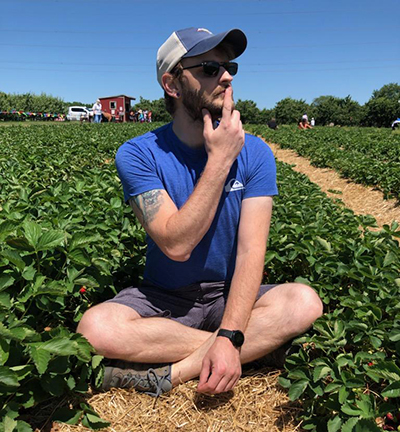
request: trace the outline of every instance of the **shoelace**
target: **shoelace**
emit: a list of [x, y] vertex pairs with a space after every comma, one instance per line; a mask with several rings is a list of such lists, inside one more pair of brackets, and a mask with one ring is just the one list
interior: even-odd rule
[[152, 396], [158, 397], [162, 394], [163, 390], [163, 385], [165, 381], [168, 374], [166, 374], [160, 378], [157, 374], [154, 369], [150, 368], [148, 371], [147, 376], [147, 380], [155, 387], [155, 391], [151, 392], [151, 391], [145, 393]]
[[163, 384], [167, 379], [168, 373], [161, 377], [160, 378], [154, 369], [150, 368], [147, 372], [147, 375], [145, 376], [137, 374], [127, 374], [121, 379], [120, 387], [123, 388], [132, 386], [133, 388], [140, 387], [143, 389], [149, 389], [145, 393], [149, 395], [157, 397], [161, 395], [163, 391]]

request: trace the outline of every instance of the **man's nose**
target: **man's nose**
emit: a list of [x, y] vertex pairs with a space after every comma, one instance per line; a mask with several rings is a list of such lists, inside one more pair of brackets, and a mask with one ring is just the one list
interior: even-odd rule
[[222, 66], [220, 67], [222, 71], [219, 82], [232, 82], [233, 78], [233, 76]]

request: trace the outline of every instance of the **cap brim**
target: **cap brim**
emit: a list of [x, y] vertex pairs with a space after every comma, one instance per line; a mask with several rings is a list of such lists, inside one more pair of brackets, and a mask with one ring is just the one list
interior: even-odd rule
[[182, 58], [194, 57], [205, 53], [215, 48], [222, 42], [228, 42], [232, 47], [234, 51], [235, 58], [239, 57], [245, 50], [247, 46], [247, 39], [244, 33], [239, 29], [231, 29], [231, 30], [221, 33], [212, 36], [206, 39], [201, 41], [185, 54]]

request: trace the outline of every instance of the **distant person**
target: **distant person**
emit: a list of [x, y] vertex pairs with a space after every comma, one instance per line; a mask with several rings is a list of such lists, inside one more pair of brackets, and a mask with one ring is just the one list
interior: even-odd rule
[[100, 123], [102, 119], [102, 105], [100, 101], [100, 99], [97, 99], [95, 104], [92, 106], [94, 117], [94, 123]]
[[304, 115], [303, 113], [302, 120], [305, 119], [305, 120], [308, 124], [308, 115], [305, 113]]
[[119, 107], [119, 111], [118, 114], [119, 118], [118, 120], [119, 122], [123, 122], [124, 121], [124, 117], [125, 111], [124, 113], [123, 107]]
[[303, 117], [299, 123], [298, 126], [299, 129], [312, 129], [312, 127], [303, 116]]
[[395, 131], [396, 127], [400, 127], [400, 118], [398, 118], [392, 123], [391, 127], [393, 131], [394, 129]]
[[275, 118], [271, 118], [269, 122], [267, 124], [269, 128], [274, 130], [278, 129], [277, 122], [276, 124], [276, 120]]
[[152, 121], [152, 111], [150, 111], [148, 112], [148, 116], [147, 119], [148, 117], [148, 122], [151, 123]]
[[310, 123], [313, 128], [315, 125], [315, 120], [312, 116], [311, 122]]

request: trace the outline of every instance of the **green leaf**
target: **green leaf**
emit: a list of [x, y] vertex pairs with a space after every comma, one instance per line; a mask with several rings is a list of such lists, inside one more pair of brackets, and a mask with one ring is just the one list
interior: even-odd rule
[[328, 430], [328, 432], [335, 432], [339, 431], [342, 424], [342, 422], [339, 416], [337, 416], [332, 419], [329, 420], [327, 424]]
[[42, 230], [39, 224], [36, 223], [31, 221], [25, 221], [23, 224], [24, 228], [25, 236], [31, 246], [36, 250], [37, 248], [38, 242], [41, 235]]
[[53, 230], [45, 232], [44, 232], [40, 237], [37, 243], [37, 247], [36, 250], [39, 251], [43, 251], [52, 249], [58, 246], [61, 246], [64, 241], [65, 237], [65, 236], [64, 232], [60, 231]]
[[116, 209], [120, 208], [122, 207], [122, 203], [121, 199], [115, 197], [110, 200], [110, 202], [111, 208]]
[[47, 369], [51, 356], [50, 352], [34, 346], [30, 346], [30, 353], [39, 374], [41, 375], [45, 373]]
[[86, 276], [75, 280], [74, 283], [77, 285], [85, 286], [91, 288], [99, 287], [99, 283], [92, 277], [87, 275]]
[[63, 408], [57, 409], [53, 416], [52, 420], [56, 422], [66, 423], [67, 424], [74, 425], [78, 424], [79, 421], [84, 411], [75, 409], [70, 409], [65, 407]]
[[333, 383], [329, 383], [325, 388], [325, 392], [327, 392], [327, 393], [335, 391], [341, 388], [342, 388], [343, 383], [339, 383], [331, 382]]
[[328, 366], [317, 366], [314, 370], [313, 376], [313, 380], [316, 381], [317, 381], [329, 374], [331, 372], [331, 368]]
[[355, 427], [354, 432], [381, 432], [381, 428], [379, 428], [374, 420], [365, 419], [361, 419], [356, 423]]
[[387, 397], [391, 398], [395, 397], [400, 397], [400, 382], [397, 381], [387, 386], [381, 393], [382, 397]]
[[315, 238], [318, 242], [327, 252], [331, 252], [331, 244], [329, 242], [322, 238], [318, 236], [315, 237]]
[[392, 342], [396, 342], [400, 341], [400, 330], [398, 329], [392, 329], [392, 330], [389, 334], [389, 338]]
[[96, 430], [97, 429], [101, 429], [109, 426], [110, 424], [111, 423], [102, 419], [98, 416], [90, 413], [86, 413], [82, 420], [82, 425], [89, 428]]
[[92, 358], [92, 368], [95, 369], [101, 364], [101, 362], [104, 358], [103, 356], [99, 355], [94, 355]]
[[387, 267], [396, 262], [397, 262], [398, 259], [396, 255], [392, 251], [388, 251], [386, 254], [383, 265], [383, 267]]
[[278, 383], [284, 388], [289, 388], [291, 385], [291, 380], [287, 379], [282, 376], [279, 376], [278, 379]]
[[0, 338], [0, 365], [4, 365], [7, 361], [9, 357], [10, 349], [10, 343], [4, 339], [2, 338]]
[[0, 384], [1, 384], [8, 387], [17, 387], [20, 385], [18, 381], [18, 375], [13, 371], [9, 368], [5, 366], [0, 366]]
[[21, 271], [25, 268], [25, 263], [17, 251], [9, 250], [11, 249], [5, 249], [7, 250], [3, 250], [0, 254], [13, 264]]
[[343, 413], [344, 413], [350, 416], [357, 416], [357, 417], [363, 414], [363, 411], [360, 409], [348, 403], [342, 405], [341, 409]]
[[81, 249], [75, 249], [68, 253], [68, 258], [72, 260], [71, 261], [75, 263], [83, 266], [88, 267], [91, 265], [91, 261], [89, 256], [86, 251], [85, 251]]
[[390, 381], [400, 381], [400, 370], [398, 366], [393, 362], [387, 361], [383, 362], [379, 362], [376, 366], [372, 366], [368, 372], [371, 372], [379, 376], [384, 379], [386, 379]]
[[17, 421], [8, 416], [5, 416], [3, 420], [3, 424], [4, 432], [14, 432], [17, 425]]
[[354, 428], [357, 423], [358, 423], [359, 419], [357, 418], [351, 418], [343, 424], [341, 431], [342, 432], [354, 432]]
[[20, 420], [18, 420], [17, 423], [17, 427], [16, 432], [31, 432], [33, 431], [30, 425], [24, 421]]
[[35, 276], [37, 271], [33, 263], [31, 266], [27, 267], [25, 267], [22, 273], [22, 277], [26, 280], [28, 281], [32, 281], [33, 280]]
[[20, 381], [24, 378], [31, 373], [34, 368], [32, 365], [19, 365], [21, 366], [16, 366], [10, 367], [11, 370], [16, 373], [17, 376], [19, 381]]
[[5, 309], [10, 309], [11, 307], [10, 294], [6, 293], [0, 293], [0, 306], [1, 306]]
[[49, 353], [62, 356], [75, 355], [77, 351], [76, 343], [67, 338], [59, 337], [61, 338], [55, 338], [48, 341], [42, 343], [38, 346], [40, 349], [48, 351]]
[[0, 276], [0, 291], [2, 291], [4, 290], [13, 284], [15, 280], [12, 276], [8, 275], [2, 275], [4, 276]]
[[102, 237], [98, 234], [92, 235], [88, 235], [88, 234], [84, 232], [80, 232], [74, 234], [69, 243], [69, 250], [73, 251], [72, 250], [79, 247], [93, 243], [98, 242], [102, 240]]
[[298, 399], [308, 386], [309, 382], [308, 380], [302, 379], [304, 380], [300, 380], [293, 383], [290, 388], [288, 394], [291, 401]]

